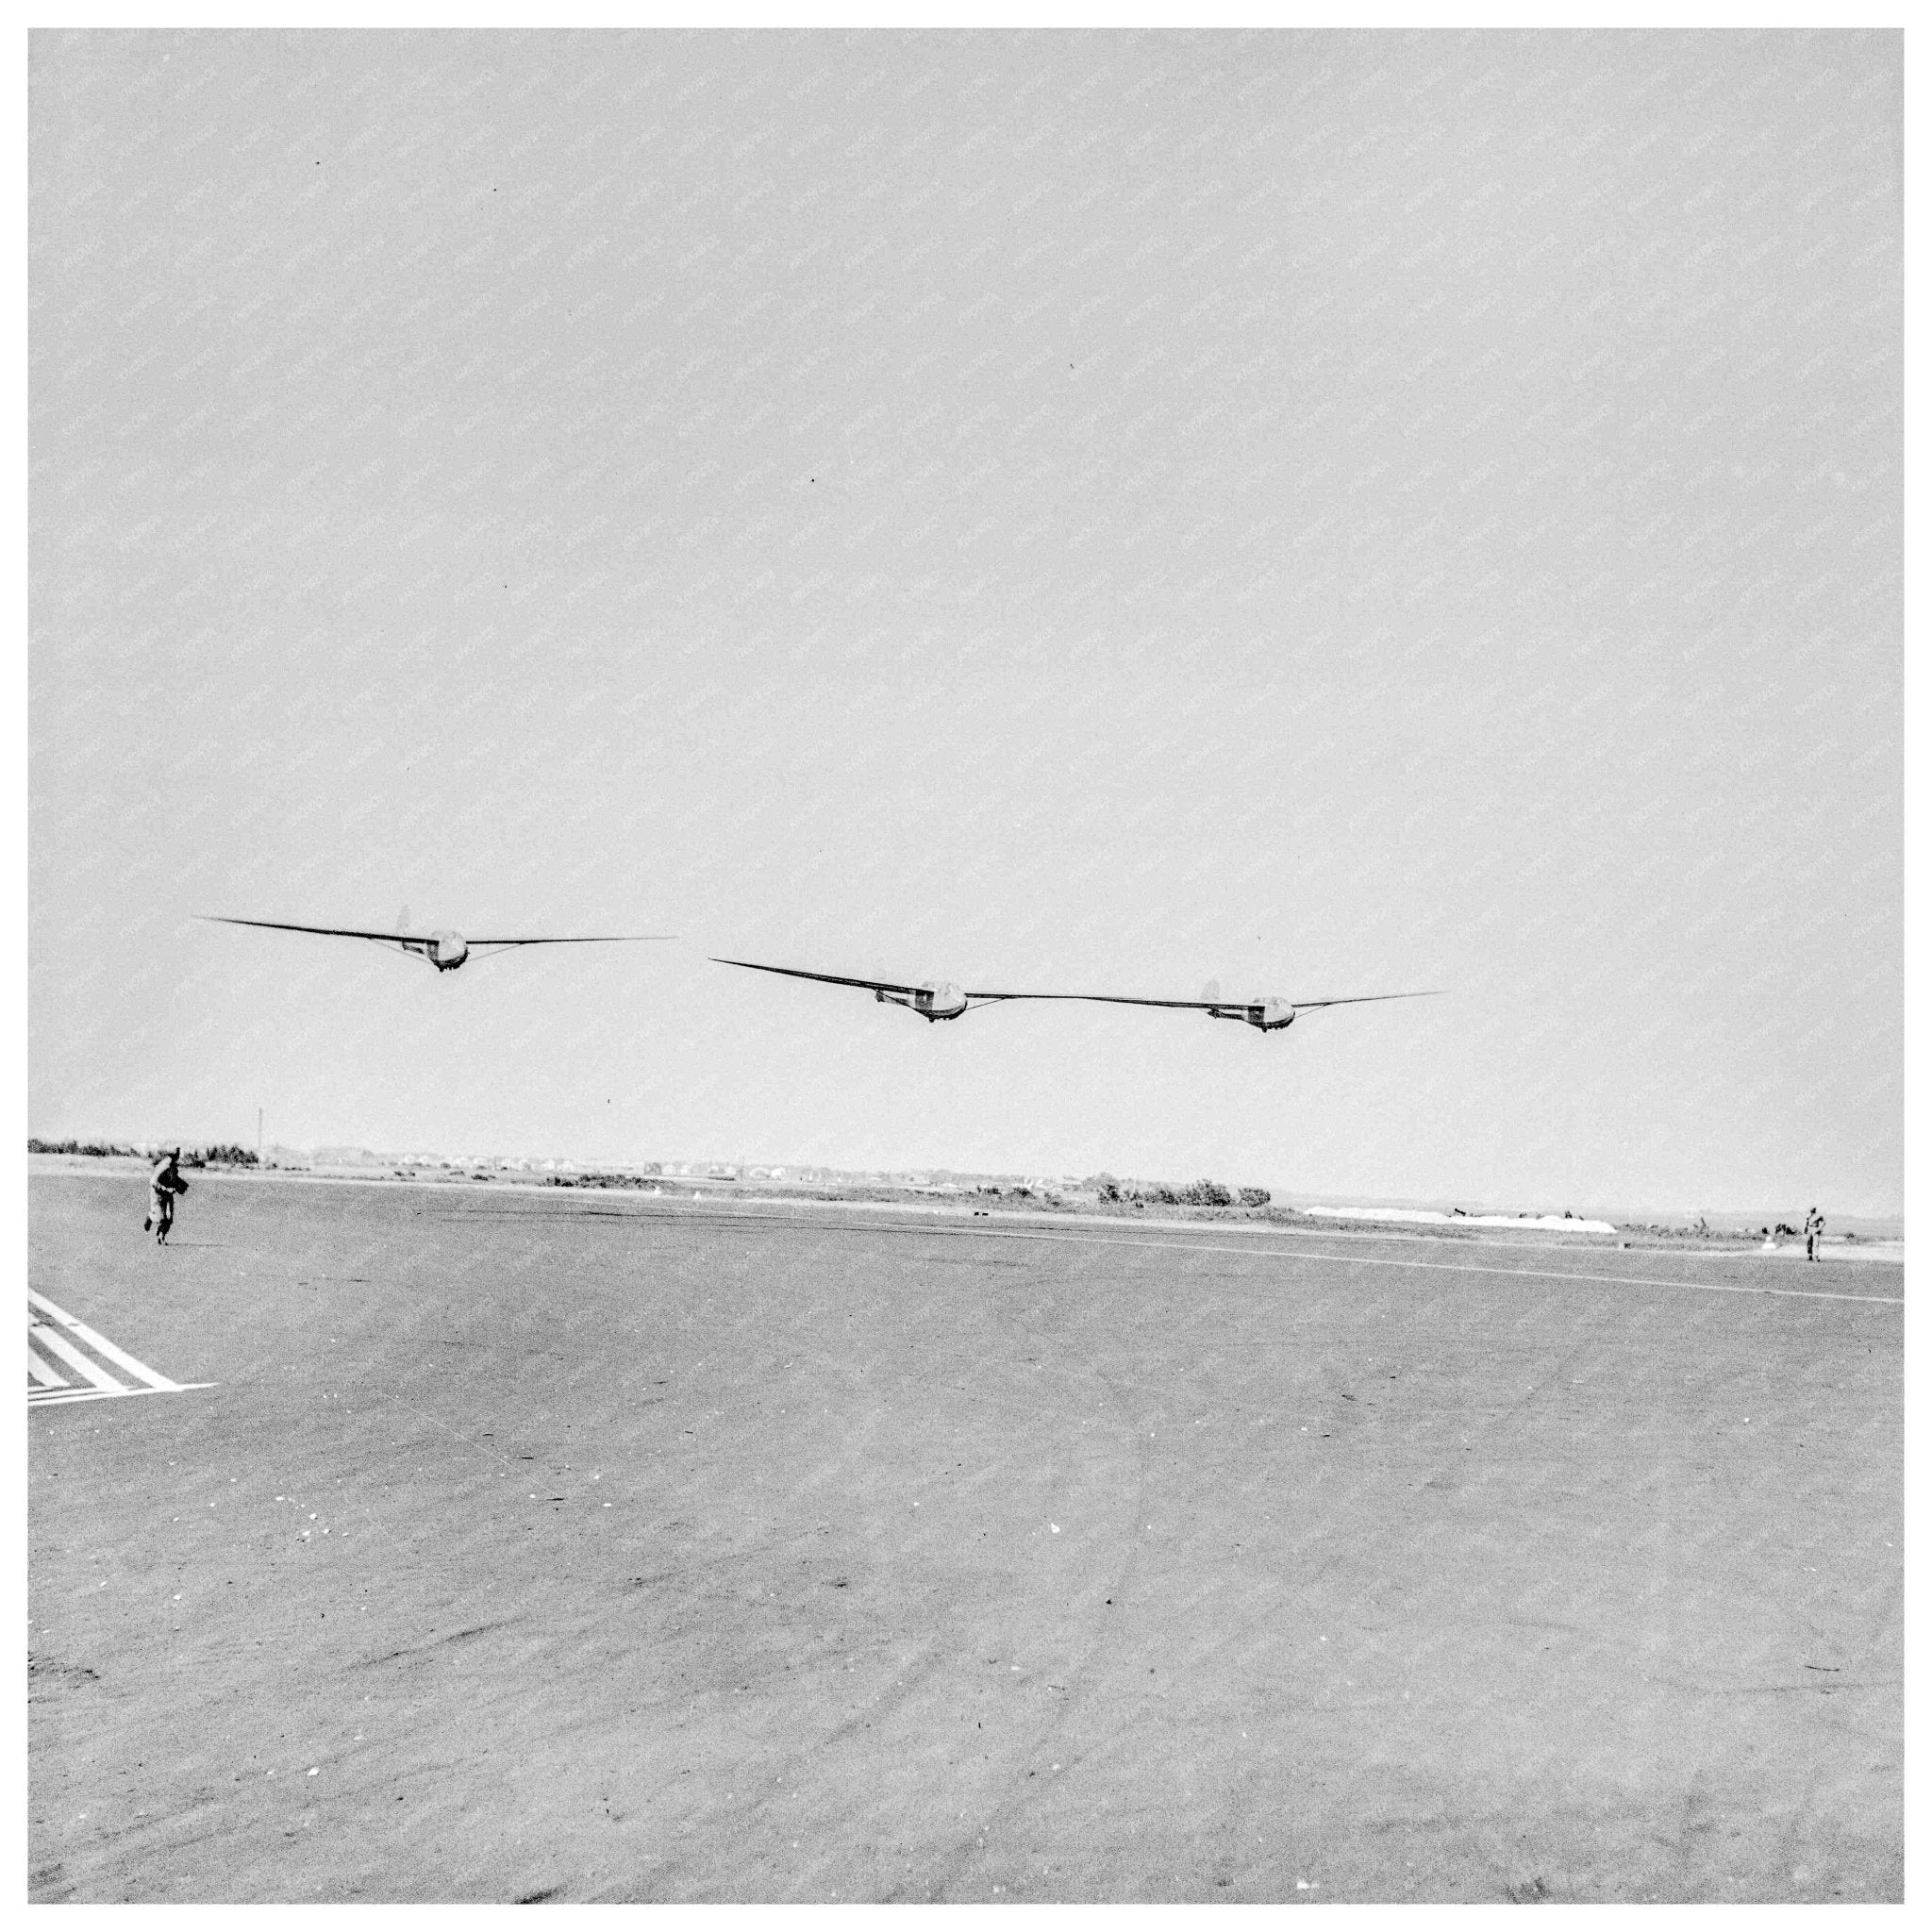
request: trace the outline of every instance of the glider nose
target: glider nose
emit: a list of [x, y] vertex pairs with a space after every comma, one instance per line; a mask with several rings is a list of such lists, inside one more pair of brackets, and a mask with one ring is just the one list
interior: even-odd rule
[[936, 1020], [956, 1017], [967, 1010], [968, 1001], [960, 989], [951, 982], [936, 982], [921, 988], [915, 995], [915, 1009], [929, 1019]]

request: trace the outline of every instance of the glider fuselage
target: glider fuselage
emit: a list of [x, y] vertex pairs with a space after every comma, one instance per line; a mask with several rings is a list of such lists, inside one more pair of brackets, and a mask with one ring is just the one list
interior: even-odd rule
[[969, 1002], [958, 987], [950, 983], [940, 983], [934, 986], [918, 988], [908, 994], [875, 989], [875, 999], [880, 1003], [898, 1004], [933, 1022], [957, 1018], [968, 1010]]
[[425, 941], [420, 942], [424, 955], [440, 973], [454, 971], [461, 967], [469, 956], [469, 945], [461, 934], [444, 928], [432, 934]]
[[1269, 999], [1257, 1004], [1215, 1007], [1210, 1009], [1210, 1017], [1236, 1020], [1263, 1031], [1279, 1030], [1291, 1024], [1297, 1016], [1297, 1010], [1291, 1003], [1278, 999]]

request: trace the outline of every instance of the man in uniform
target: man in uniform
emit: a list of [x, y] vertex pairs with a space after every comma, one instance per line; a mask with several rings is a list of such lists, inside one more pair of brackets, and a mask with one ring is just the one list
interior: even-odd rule
[[1808, 1212], [1804, 1224], [1807, 1245], [1807, 1257], [1810, 1262], [1817, 1259], [1816, 1248], [1823, 1236], [1824, 1224], [1824, 1218], [1815, 1206]]
[[179, 1151], [177, 1147], [158, 1162], [151, 1176], [151, 1212], [143, 1224], [143, 1231], [154, 1230], [158, 1244], [165, 1244], [173, 1223], [176, 1196], [187, 1191], [189, 1185], [178, 1171]]

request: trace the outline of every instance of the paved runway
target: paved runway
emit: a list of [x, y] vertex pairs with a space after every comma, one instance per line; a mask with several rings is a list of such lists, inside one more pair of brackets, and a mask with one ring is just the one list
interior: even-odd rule
[[625, 1196], [199, 1177], [167, 1252], [141, 1236], [145, 1185], [120, 1175], [39, 1174], [30, 1183], [31, 1290], [163, 1381], [213, 1387], [57, 1406], [30, 1416], [30, 1896], [42, 1900], [1846, 1900], [1901, 1898], [1901, 1271], [1590, 1246], [1348, 1240], [675, 1206]]

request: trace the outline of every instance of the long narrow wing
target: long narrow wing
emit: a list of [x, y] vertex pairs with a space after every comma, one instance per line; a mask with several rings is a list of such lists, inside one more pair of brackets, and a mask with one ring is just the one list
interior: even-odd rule
[[[1050, 993], [983, 993], [974, 991], [966, 995], [971, 998], [1019, 1000], [1071, 1000], [1173, 1009], [1183, 1009], [1224, 1012], [1241, 1009], [1259, 1003], [1240, 997], [1215, 1001], [1154, 999], [1133, 996]], [[1422, 991], [1319, 1000], [1296, 1000], [1286, 1002], [1298, 1011], [1335, 1006], [1415, 997], [1440, 996], [1443, 989]]]
[[713, 957], [712, 962], [729, 964], [741, 968], [831, 984], [908, 994], [916, 993], [923, 989], [908, 985], [829, 974], [755, 962], [723, 958]]
[[1442, 996], [1446, 990], [1427, 990], [1427, 991], [1379, 995], [1343, 997], [1340, 998], [1291, 1002], [1299, 1011], [1312, 1008], [1416, 997]]
[[[980, 991], [965, 991], [966, 999], [980, 1001], [1079, 1001], [1159, 1008], [1213, 1011], [1239, 1010], [1256, 1003], [1242, 999], [1205, 1000], [1170, 1000], [1132, 996]], [[923, 990], [909, 985], [839, 975], [714, 957], [714, 962], [824, 983], [908, 994]], [[1416, 997], [1440, 996], [1442, 990], [1291, 1002], [1297, 1010]]]
[[993, 1000], [1072, 1001], [1129, 1005], [1142, 1007], [1188, 1009], [1213, 1010], [1217, 1005], [1223, 1008], [1246, 1005], [1243, 1001], [1210, 1002], [1166, 1000], [1127, 996], [1029, 992], [989, 992], [972, 991], [966, 994], [968, 998]]
[[[1222, 1011], [1242, 1008], [1254, 1003], [1243, 999], [1204, 1000], [1169, 1000], [1133, 996], [981, 991], [965, 991], [966, 999], [990, 1001], [1026, 1000], [1080, 1001], [1174, 1009]], [[715, 962], [819, 982], [908, 994], [923, 990], [910, 985], [830, 974], [747, 961], [713, 958]], [[1291, 1002], [1299, 1009], [1411, 997], [1438, 996], [1441, 990], [1424, 991]]]
[[426, 943], [425, 936], [342, 928], [331, 928], [296, 924], [236, 918], [219, 915], [194, 915], [211, 923], [225, 923], [247, 926], [334, 936], [352, 937], [393, 944], [409, 944], [419, 947]]
[[575, 943], [609, 943], [673, 940], [675, 935], [622, 935], [616, 936], [521, 937], [515, 938], [471, 938], [467, 942], [472, 949], [485, 946], [501, 947]]

